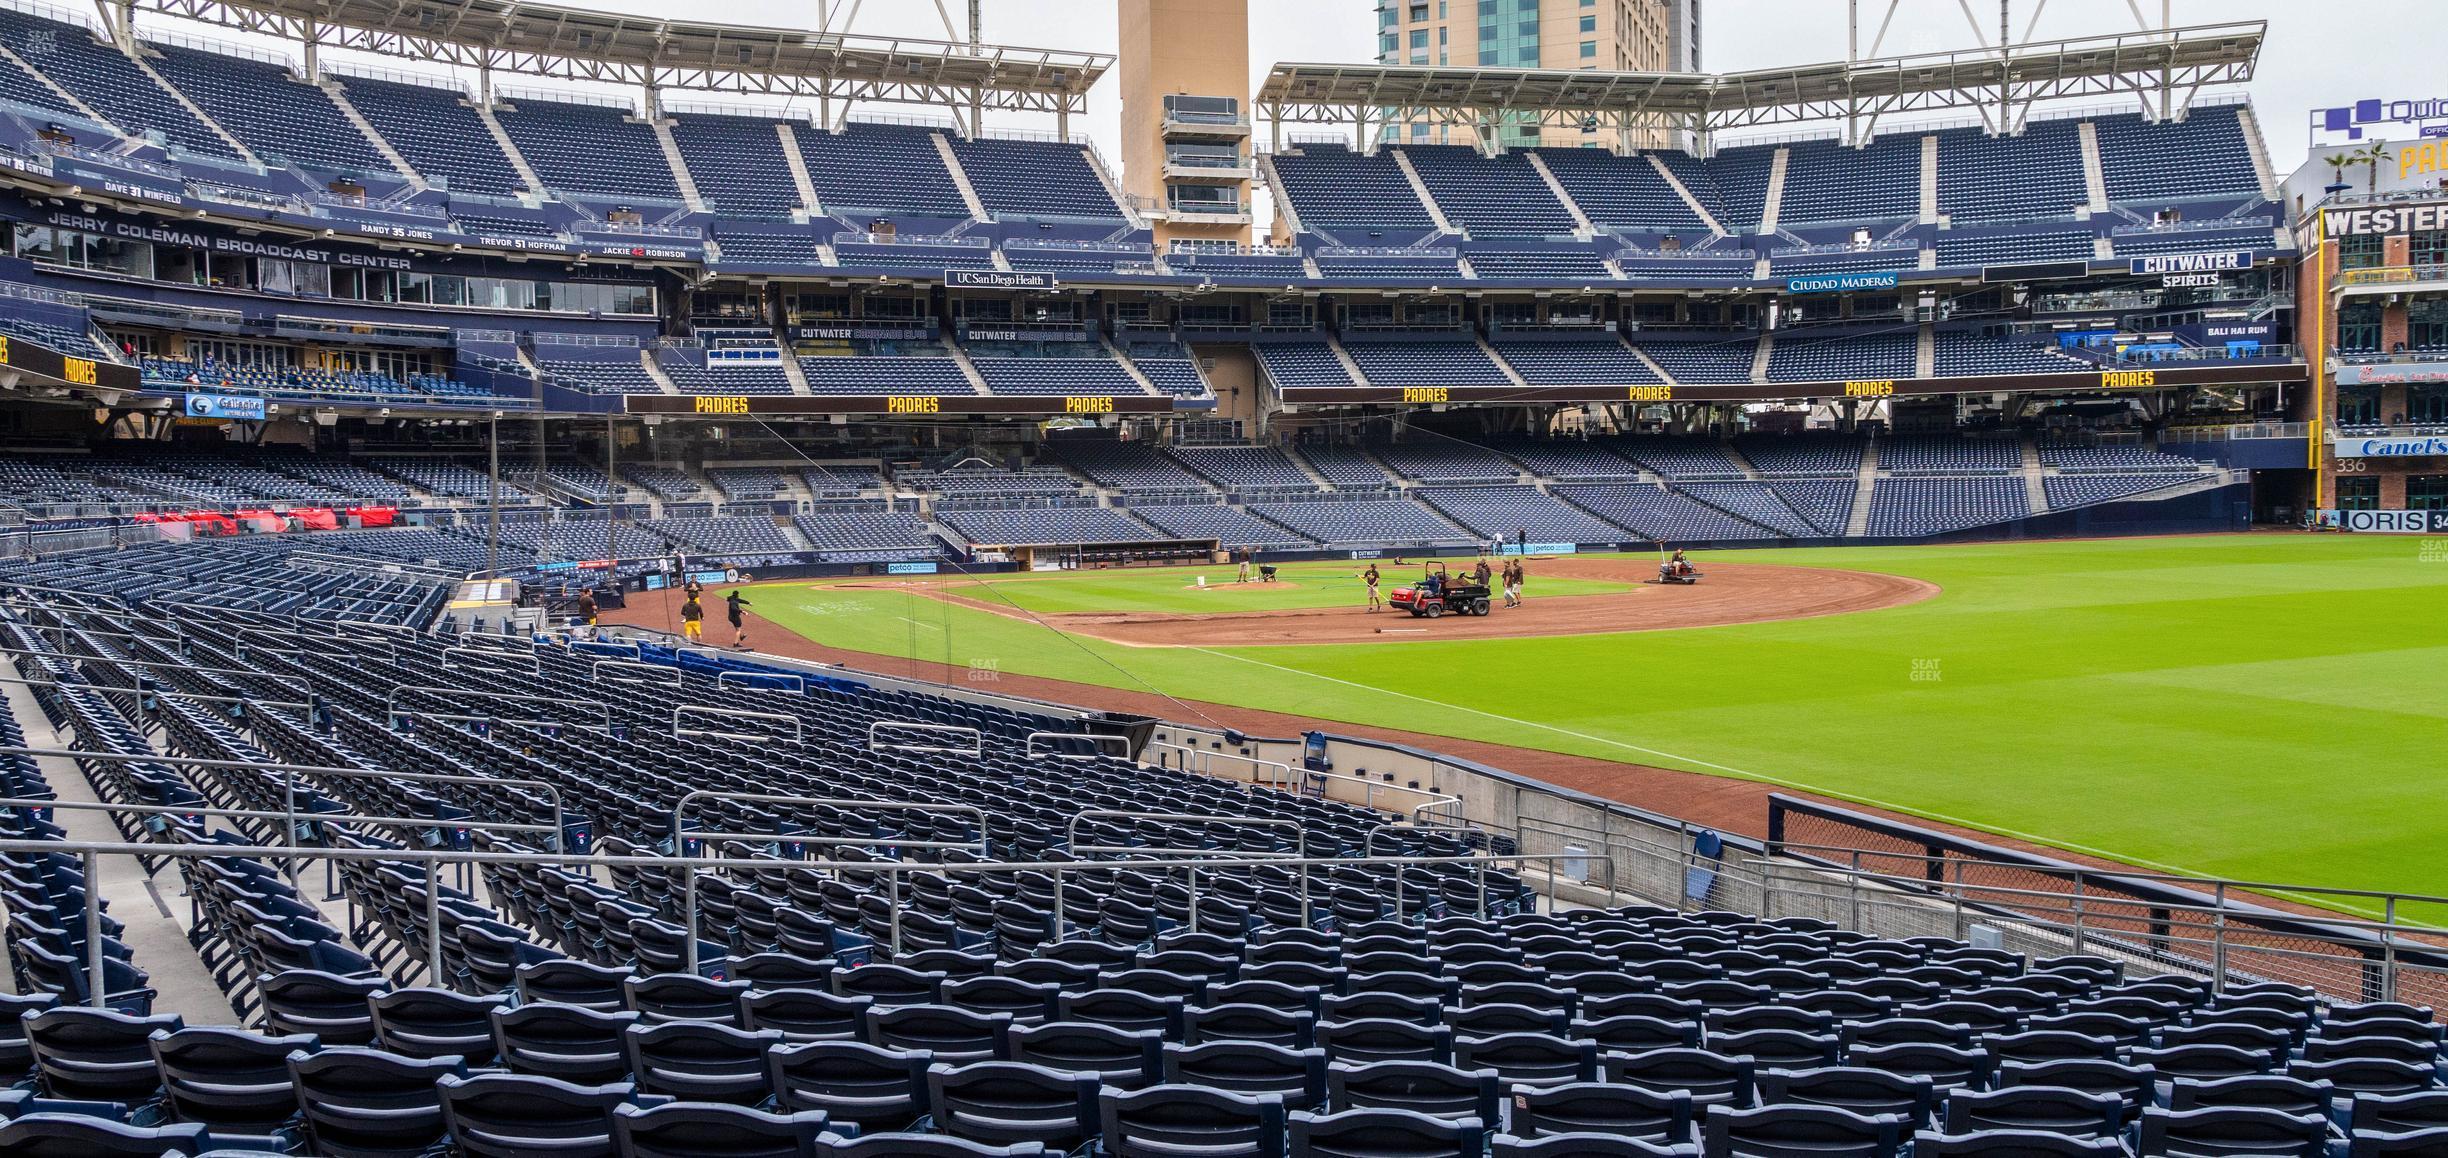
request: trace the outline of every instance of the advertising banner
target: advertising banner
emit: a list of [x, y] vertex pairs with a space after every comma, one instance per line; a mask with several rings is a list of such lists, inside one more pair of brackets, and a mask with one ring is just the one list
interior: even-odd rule
[[190, 393], [185, 396], [185, 414], [190, 417], [218, 419], [263, 420], [267, 414], [267, 404], [265, 398], [198, 393]]
[[2338, 437], [2332, 443], [2334, 455], [2342, 459], [2426, 457], [2448, 455], [2448, 437], [2426, 435], [2422, 436]]

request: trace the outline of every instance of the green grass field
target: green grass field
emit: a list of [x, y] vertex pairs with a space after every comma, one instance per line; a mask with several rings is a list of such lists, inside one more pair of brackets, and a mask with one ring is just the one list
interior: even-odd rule
[[[2163, 539], [1713, 553], [1712, 559], [1887, 571], [1940, 584], [1936, 599], [1876, 612], [1739, 626], [1576, 637], [1249, 648], [1132, 648], [1061, 635], [1033, 623], [888, 590], [769, 583], [755, 597], [764, 615], [829, 645], [1433, 733], [1774, 782], [2171, 870], [2313, 885], [2448, 894], [2439, 746], [2448, 715], [2448, 557], [2427, 561], [2417, 539], [2261, 535]], [[1231, 608], [1216, 593], [1183, 591], [1184, 571], [1016, 579], [991, 589], [1038, 610]]]

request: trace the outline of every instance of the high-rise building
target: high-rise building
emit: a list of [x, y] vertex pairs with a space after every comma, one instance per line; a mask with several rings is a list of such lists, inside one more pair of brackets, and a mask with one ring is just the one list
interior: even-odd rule
[[[1699, 0], [1379, 0], [1379, 63], [1397, 65], [1623, 71], [1686, 71], [1697, 67]], [[1493, 127], [1498, 143], [1506, 147], [1612, 144], [1612, 135], [1571, 126], [1541, 128], [1526, 118], [1505, 118]], [[1386, 126], [1384, 131], [1407, 142], [1472, 144], [1482, 142], [1481, 126], [1420, 121]]]
[[1248, 242], [1251, 222], [1251, 187], [1255, 172], [1249, 111], [1248, 15], [1246, 0], [1119, 0], [1124, 184], [1151, 218], [1160, 248], [1176, 240]]

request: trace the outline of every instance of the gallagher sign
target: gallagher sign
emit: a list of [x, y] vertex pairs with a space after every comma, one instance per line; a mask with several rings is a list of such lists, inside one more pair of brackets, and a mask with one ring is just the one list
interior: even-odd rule
[[2149, 255], [2129, 258], [2129, 275], [2190, 274], [2249, 269], [2253, 263], [2253, 253], [2247, 249], [2206, 253]]

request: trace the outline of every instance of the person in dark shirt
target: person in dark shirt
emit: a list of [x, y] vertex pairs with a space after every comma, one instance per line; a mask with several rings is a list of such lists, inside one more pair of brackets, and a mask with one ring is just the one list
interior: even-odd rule
[[687, 594], [680, 610], [684, 638], [691, 642], [701, 642], [704, 610], [698, 597], [694, 592]]
[[746, 642], [743, 607], [752, 605], [738, 590], [734, 590], [726, 597], [728, 619], [735, 632], [735, 648], [745, 648]]

